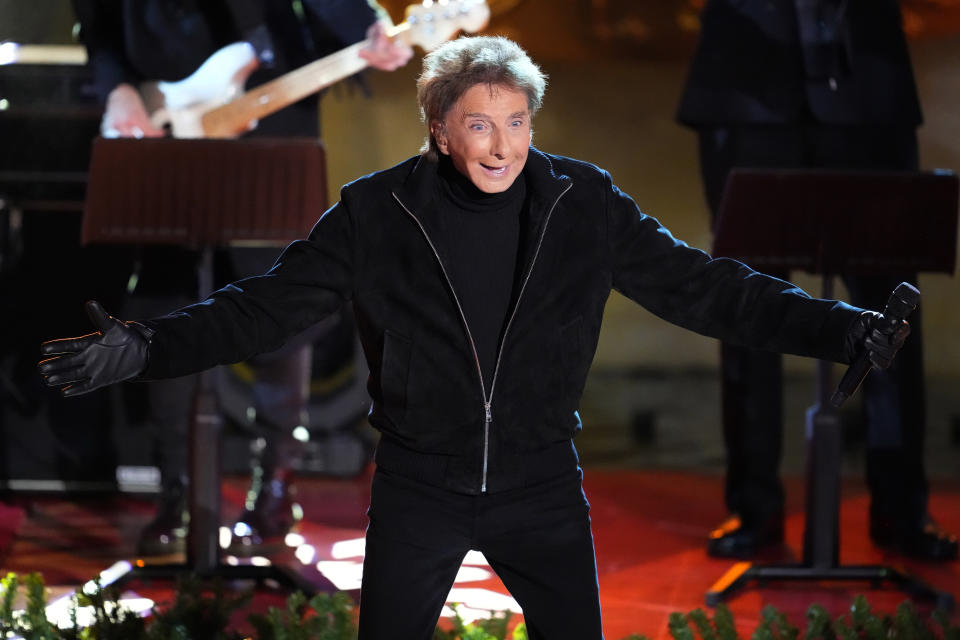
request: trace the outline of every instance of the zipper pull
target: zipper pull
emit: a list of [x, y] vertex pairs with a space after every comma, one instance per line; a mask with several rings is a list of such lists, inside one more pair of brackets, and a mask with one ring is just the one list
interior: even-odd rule
[[484, 403], [485, 411], [485, 419], [486, 423], [492, 422], [492, 417], [491, 404], [488, 402]]

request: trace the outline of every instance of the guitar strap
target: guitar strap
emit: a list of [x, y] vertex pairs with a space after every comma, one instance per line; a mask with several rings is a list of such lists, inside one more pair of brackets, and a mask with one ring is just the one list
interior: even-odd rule
[[265, 3], [261, 0], [223, 0], [233, 20], [234, 25], [237, 31], [242, 34], [257, 27], [266, 23]]
[[273, 64], [275, 57], [275, 51], [273, 39], [267, 26], [266, 3], [261, 0], [224, 0], [233, 22], [236, 32], [244, 40], [250, 42], [253, 46], [262, 65], [269, 68]]
[[[283, 65], [297, 66], [364, 38], [369, 25], [377, 19], [391, 24], [389, 13], [375, 0], [223, 0], [238, 34], [253, 45], [263, 66], [270, 66], [276, 54], [281, 54], [275, 47], [283, 47], [283, 51], [289, 59]], [[300, 50], [309, 57], [304, 60], [297, 60]], [[296, 45], [288, 40], [297, 40]]]
[[801, 46], [806, 74], [810, 80], [823, 80], [829, 77], [850, 74], [852, 67], [852, 57], [850, 49], [849, 32], [846, 16], [849, 0], [795, 0]]

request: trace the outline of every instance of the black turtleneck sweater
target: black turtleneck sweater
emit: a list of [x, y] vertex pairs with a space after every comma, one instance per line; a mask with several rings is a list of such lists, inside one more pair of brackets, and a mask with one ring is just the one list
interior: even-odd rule
[[501, 193], [489, 194], [481, 191], [465, 176], [458, 171], [447, 156], [441, 156], [440, 173], [442, 177], [439, 205], [443, 220], [444, 245], [448, 248], [446, 266], [457, 297], [461, 305], [478, 354], [486, 392], [489, 398], [501, 337], [506, 323], [516, 281], [522, 215], [525, 210], [526, 186], [522, 172], [510, 188]]

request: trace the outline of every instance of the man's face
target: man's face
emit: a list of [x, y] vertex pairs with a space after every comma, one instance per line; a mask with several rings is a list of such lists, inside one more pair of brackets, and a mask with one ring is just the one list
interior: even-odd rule
[[500, 193], [510, 187], [525, 165], [531, 140], [531, 126], [526, 94], [505, 85], [484, 84], [475, 85], [465, 92], [444, 117], [443, 122], [434, 122], [432, 128], [439, 150], [450, 157], [455, 167], [480, 190], [486, 193]]

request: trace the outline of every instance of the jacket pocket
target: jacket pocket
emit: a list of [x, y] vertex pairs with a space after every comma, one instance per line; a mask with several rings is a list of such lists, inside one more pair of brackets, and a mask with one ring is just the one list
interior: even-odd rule
[[575, 385], [576, 373], [582, 349], [582, 317], [578, 316], [562, 326], [556, 336], [553, 348], [556, 354], [551, 377], [554, 391], [552, 401], [554, 403], [569, 404], [570, 396]]
[[381, 387], [385, 412], [397, 428], [403, 423], [407, 402], [407, 392], [412, 344], [410, 339], [386, 329], [384, 336], [383, 359], [381, 378]]

